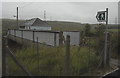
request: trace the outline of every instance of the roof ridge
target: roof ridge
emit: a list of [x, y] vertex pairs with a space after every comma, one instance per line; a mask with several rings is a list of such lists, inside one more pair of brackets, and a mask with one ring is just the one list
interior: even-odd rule
[[47, 22], [40, 20], [42, 19], [37, 18], [33, 18], [31, 19], [26, 21], [23, 25], [24, 26], [41, 26], [50, 27], [52, 26], [47, 23]]
[[32, 24], [31, 27], [37, 20], [38, 19], [39, 21], [39, 18], [36, 18]]

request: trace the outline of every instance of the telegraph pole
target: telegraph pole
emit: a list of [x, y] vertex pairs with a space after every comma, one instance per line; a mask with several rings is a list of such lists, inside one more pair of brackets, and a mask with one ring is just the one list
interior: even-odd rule
[[107, 42], [108, 38], [107, 40], [108, 32], [108, 8], [106, 8], [106, 25], [105, 38], [105, 44], [104, 57], [104, 66], [106, 66], [106, 62], [107, 60], [106, 61], [107, 57], [107, 53], [108, 55], [107, 48]]
[[17, 9], [17, 17], [16, 15], [17, 21], [17, 28], [18, 26], [18, 6]]
[[44, 9], [44, 21], [46, 21], [46, 11]]
[[50, 16], [50, 21], [52, 21], [52, 16]]

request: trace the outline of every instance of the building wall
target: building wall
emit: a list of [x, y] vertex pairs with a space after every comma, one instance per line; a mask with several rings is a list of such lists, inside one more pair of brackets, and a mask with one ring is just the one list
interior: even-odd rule
[[23, 31], [23, 38], [30, 40], [33, 40], [33, 32], [31, 31]]
[[65, 38], [66, 41], [66, 36], [69, 35], [70, 35], [70, 44], [73, 45], [79, 45], [80, 41], [80, 32], [63, 32], [63, 34]]
[[16, 31], [16, 35], [17, 37], [21, 37], [21, 31], [17, 30]]
[[[54, 47], [54, 36], [55, 34], [54, 33], [44, 32], [35, 32], [34, 35], [35, 33], [34, 38], [36, 43], [37, 41], [37, 36], [38, 38], [38, 42], [50, 45], [53, 45]], [[55, 44], [58, 46], [60, 44]], [[57, 40], [59, 39], [57, 36]], [[59, 34], [58, 32], [57, 34]], [[58, 41], [58, 42], [59, 42], [60, 41]]]
[[51, 27], [46, 27], [34, 26], [30, 26], [30, 29], [35, 30], [33, 29], [38, 30], [51, 30]]
[[[18, 37], [20, 37], [24, 39], [33, 41], [33, 36], [34, 38], [34, 41], [37, 42], [37, 36], [38, 38], [38, 42], [41, 43], [48, 45], [55, 46], [54, 42], [54, 38], [55, 34], [54, 32], [34, 32], [34, 36], [33, 35], [33, 31], [28, 30], [30, 31], [26, 30], [19, 31], [21, 30], [9, 30], [8, 33], [8, 35], [12, 35]], [[59, 46], [59, 33], [56, 33], [56, 46]], [[22, 32], [23, 31], [23, 35], [22, 37]], [[16, 35], [15, 33], [16, 31]]]
[[[59, 46], [59, 32], [55, 32], [45, 31], [33, 31], [35, 32], [28, 30], [30, 31], [26, 30], [22, 30], [22, 31], [18, 30], [9, 30], [8, 32], [8, 36], [9, 34], [14, 36], [15, 35], [17, 37], [21, 37], [21, 38], [33, 41], [33, 38], [36, 43], [37, 41], [37, 36], [38, 38], [38, 42], [41, 43], [48, 45], [55, 46]], [[79, 31], [77, 32], [63, 32], [63, 35], [66, 41], [66, 36], [69, 35], [70, 35], [70, 44], [73, 45], [77, 45], [77, 47], [80, 43], [80, 32]], [[22, 37], [22, 32], [23, 32], [23, 36]], [[15, 33], [16, 31], [16, 35]], [[34, 36], [32, 35], [34, 34]], [[56, 43], [55, 41], [56, 39]]]

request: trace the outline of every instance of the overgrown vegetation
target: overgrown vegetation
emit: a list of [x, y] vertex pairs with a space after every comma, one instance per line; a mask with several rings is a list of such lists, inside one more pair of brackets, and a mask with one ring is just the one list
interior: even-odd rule
[[[40, 72], [38, 73], [37, 55], [37, 50], [36, 48], [32, 49], [34, 48], [22, 48], [20, 51], [20, 49], [16, 52], [14, 53], [22, 63], [30, 72], [31, 73], [34, 75], [51, 76], [64, 76], [65, 74], [65, 60], [66, 54], [65, 47], [52, 47], [44, 46], [40, 46], [39, 50], [40, 68]], [[98, 65], [98, 61], [99, 57], [97, 55], [96, 57], [95, 50], [93, 49], [91, 49], [90, 59], [89, 61], [88, 54], [88, 47], [82, 47], [79, 51], [77, 46], [71, 46], [70, 51], [70, 75], [77, 76], [82, 75], [84, 73], [88, 72], [88, 63], [90, 60], [90, 66], [92, 70], [96, 69], [97, 65]], [[22, 72], [10, 58], [9, 59], [9, 74], [12, 75], [23, 75], [25, 74], [21, 73]], [[18, 72], [15, 72], [16, 71]]]
[[[88, 65], [90, 66], [90, 70], [95, 70], [99, 64], [100, 58], [100, 54], [104, 51], [105, 29], [104, 30], [105, 25], [101, 25], [85, 24], [69, 22], [52, 21], [48, 21], [46, 22], [52, 26], [52, 30], [61, 31], [68, 31], [66, 30], [72, 31], [74, 30], [83, 31], [84, 34], [81, 36], [81, 43], [85, 44], [80, 46], [81, 47], [75, 46], [71, 46], [70, 51], [70, 74], [74, 76], [78, 76], [83, 75], [90, 72], [89, 71]], [[37, 54], [36, 48], [30, 47], [28, 48], [24, 47], [20, 49], [15, 49], [18, 50], [14, 52], [14, 53], [26, 68], [34, 75], [53, 76], [61, 76], [65, 75], [65, 46], [60, 47], [56, 47], [40, 46], [39, 48], [39, 52], [40, 58], [39, 56], [40, 62], [40, 72], [38, 73]], [[118, 29], [111, 29], [107, 30], [110, 31], [110, 47], [111, 57], [113, 58], [117, 58], [118, 46]], [[13, 61], [9, 56], [9, 73], [11, 76], [14, 75], [25, 75], [22, 71]], [[12, 29], [14, 28], [18, 28], [20, 27], [16, 27], [16, 20], [3, 19], [3, 35], [7, 35], [6, 34], [8, 28]], [[24, 20], [19, 20], [19, 25], [26, 21]], [[90, 48], [90, 57], [89, 54], [89, 46]], [[89, 40], [90, 38], [90, 42]]]

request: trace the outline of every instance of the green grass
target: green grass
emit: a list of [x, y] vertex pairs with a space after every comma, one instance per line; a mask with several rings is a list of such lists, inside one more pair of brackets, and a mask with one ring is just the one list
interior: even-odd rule
[[[2, 20], [2, 35], [5, 35], [9, 28], [10, 29], [15, 29], [20, 27], [17, 27], [17, 23], [16, 20], [12, 19], [1, 19], [0, 20]], [[26, 21], [24, 20], [19, 20], [19, 26]]]
[[74, 22], [70, 22], [58, 21], [48, 21], [47, 23], [51, 25], [52, 26], [52, 30], [56, 30], [61, 31], [59, 30], [64, 31], [70, 31], [70, 30], [74, 31], [74, 30], [78, 31], [83, 30], [84, 26], [84, 24]]
[[[37, 56], [37, 53], [35, 48], [33, 53], [33, 48], [26, 48], [26, 49], [24, 48], [15, 52], [15, 54], [22, 63], [30, 72], [31, 73], [34, 75], [51, 76], [64, 76], [65, 74], [65, 56], [66, 54], [65, 47], [53, 47], [41, 46], [39, 49], [40, 69], [40, 73], [36, 72], [38, 71]], [[84, 73], [88, 72], [88, 48], [86, 47], [82, 47], [79, 51], [77, 46], [71, 46], [70, 53], [70, 75], [78, 76]], [[9, 65], [10, 71], [10, 75], [23, 75], [25, 74], [20, 74], [20, 72], [22, 72], [10, 58], [9, 59]], [[90, 56], [91, 60], [90, 58], [90, 64], [91, 68], [95, 69], [97, 66], [99, 57], [95, 55], [95, 52], [92, 48]]]
[[120, 29], [108, 29], [108, 31], [112, 32], [116, 32], [120, 31]]

